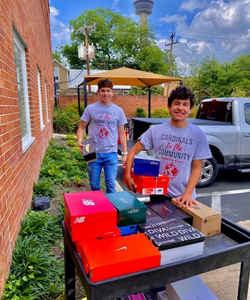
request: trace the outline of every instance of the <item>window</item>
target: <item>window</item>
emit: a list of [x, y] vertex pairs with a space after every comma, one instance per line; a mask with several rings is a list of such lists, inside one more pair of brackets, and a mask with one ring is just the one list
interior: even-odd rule
[[245, 122], [250, 125], [250, 103], [246, 103], [244, 106], [245, 118]]
[[45, 108], [46, 114], [47, 122], [49, 122], [49, 118], [48, 105], [48, 98], [47, 85], [47, 81], [45, 81]]
[[14, 31], [14, 50], [15, 60], [16, 72], [18, 92], [18, 100], [19, 104], [20, 120], [22, 140], [22, 148], [24, 153], [29, 146], [35, 139], [31, 136], [31, 131], [30, 114], [29, 105], [28, 86], [27, 81], [26, 58], [24, 45], [20, 39]]
[[54, 82], [59, 82], [59, 68], [55, 67], [54, 70]]
[[42, 101], [41, 84], [41, 73], [38, 67], [37, 69], [37, 78], [38, 90], [39, 106], [40, 123], [40, 127], [42, 131], [43, 130], [45, 126], [43, 122], [43, 112]]

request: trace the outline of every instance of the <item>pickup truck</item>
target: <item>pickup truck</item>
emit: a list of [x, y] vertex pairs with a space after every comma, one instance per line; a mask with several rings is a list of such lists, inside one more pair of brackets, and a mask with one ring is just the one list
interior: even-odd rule
[[[225, 168], [234, 168], [241, 172], [250, 172], [250, 98], [215, 98], [213, 99], [205, 99], [200, 104], [195, 118], [189, 118], [188, 122], [192, 123], [200, 127], [205, 132], [213, 157], [207, 160], [203, 160], [201, 176], [197, 187], [205, 187], [211, 185], [217, 177], [220, 164]], [[168, 119], [160, 118], [137, 118], [133, 117], [130, 122], [130, 141], [134, 141], [151, 126], [165, 122]]]

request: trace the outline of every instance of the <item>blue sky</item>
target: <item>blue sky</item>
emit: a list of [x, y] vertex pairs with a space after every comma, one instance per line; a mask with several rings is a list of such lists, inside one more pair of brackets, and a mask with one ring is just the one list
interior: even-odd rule
[[[237, 56], [250, 53], [250, 0], [216, 0], [212, 1], [208, 0], [154, 0], [154, 5], [152, 14], [148, 16], [148, 20], [157, 28], [156, 33], [158, 45], [163, 49], [166, 43], [170, 43], [170, 35], [175, 32], [175, 38], [179, 43], [174, 45], [173, 52], [177, 58], [178, 65], [184, 69], [186, 64], [191, 62], [194, 59], [199, 61], [208, 56], [214, 55], [219, 62], [231, 61]], [[84, 0], [49, 0], [50, 11], [52, 42], [53, 51], [58, 44], [70, 44], [70, 31], [68, 27], [69, 21], [76, 18], [86, 10], [92, 10], [98, 7], [109, 8], [114, 12], [117, 12], [124, 16], [132, 18], [135, 21], [139, 22], [139, 17], [135, 14], [133, 4], [135, 0], [92, 0], [88, 1]]]

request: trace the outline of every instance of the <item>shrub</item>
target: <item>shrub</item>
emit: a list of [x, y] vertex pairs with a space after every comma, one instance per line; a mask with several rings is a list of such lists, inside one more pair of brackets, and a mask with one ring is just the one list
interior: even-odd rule
[[[73, 104], [69, 104], [65, 109], [65, 111], [68, 111], [66, 112], [77, 114], [79, 117], [79, 114], [78, 103], [71, 103]], [[80, 104], [80, 114], [81, 116], [84, 110], [84, 105], [82, 104]]]
[[170, 114], [168, 110], [164, 108], [159, 108], [161, 109], [156, 109], [152, 111], [151, 117], [156, 118], [169, 118], [171, 117]]
[[63, 275], [64, 274], [63, 261], [54, 256], [52, 252], [52, 247], [59, 236], [62, 240], [61, 229], [61, 225], [55, 217], [43, 212], [38, 212], [30, 211], [25, 217], [13, 252], [10, 273], [5, 285], [4, 298], [6, 300], [12, 300], [25, 299], [29, 300], [48, 299], [57, 296], [63, 292]]
[[194, 107], [193, 111], [192, 112], [189, 116], [189, 118], [195, 118], [197, 113], [198, 107]]
[[71, 112], [69, 112], [60, 108], [57, 109], [53, 111], [53, 127], [55, 132], [62, 133], [75, 133], [77, 129], [80, 122], [80, 118], [78, 114]]
[[83, 179], [88, 179], [87, 165], [83, 158], [81, 153], [78, 148], [67, 148], [56, 143], [50, 140], [50, 147], [48, 148], [40, 170], [40, 180], [44, 182], [44, 180], [50, 184], [55, 185], [65, 184], [70, 182], [74, 182], [81, 185]]
[[56, 194], [54, 190], [47, 181], [41, 181], [36, 184], [34, 184], [33, 191], [33, 198], [37, 197], [46, 196], [50, 198], [56, 197], [55, 196]]
[[[53, 127], [55, 132], [62, 133], [75, 133], [77, 129], [80, 122], [80, 118], [78, 108], [78, 104], [74, 103], [73, 103], [69, 105], [64, 109], [60, 108], [54, 110], [53, 115]], [[80, 114], [82, 114], [84, 110], [84, 107], [82, 103], [80, 106]]]
[[144, 108], [140, 107], [137, 107], [134, 113], [134, 117], [145, 117], [143, 118], [147, 117], [147, 112]]

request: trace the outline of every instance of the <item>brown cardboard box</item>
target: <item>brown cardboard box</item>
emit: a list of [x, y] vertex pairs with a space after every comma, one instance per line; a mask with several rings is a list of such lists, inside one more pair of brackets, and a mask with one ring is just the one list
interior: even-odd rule
[[[196, 200], [197, 204], [197, 206], [188, 207], [188, 208], [184, 206], [183, 205], [181, 209], [189, 214], [193, 217], [193, 222], [192, 226], [201, 232], [206, 236], [210, 236], [221, 233], [221, 213], [201, 203]], [[175, 198], [172, 198], [172, 203], [177, 206], [179, 207], [181, 206], [177, 203]]]

